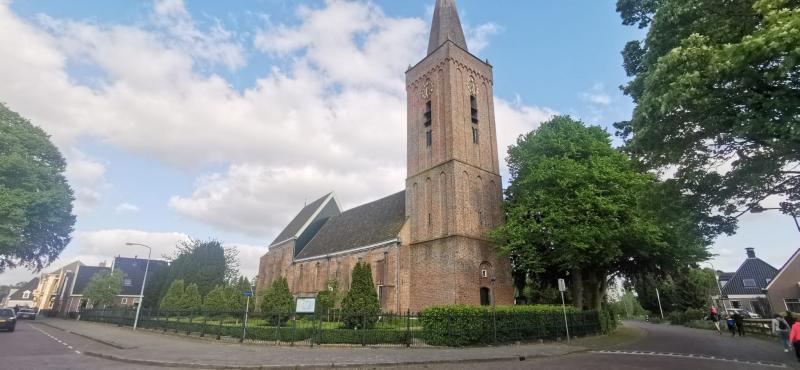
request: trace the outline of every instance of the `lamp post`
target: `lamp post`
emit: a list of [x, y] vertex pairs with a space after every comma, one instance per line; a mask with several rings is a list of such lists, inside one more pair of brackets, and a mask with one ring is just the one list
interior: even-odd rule
[[[777, 208], [765, 208], [758, 206], [756, 206], [749, 209], [749, 212], [754, 214], [761, 213], [768, 210], [779, 210], [783, 211], [784, 209], [779, 207]], [[798, 216], [793, 213], [789, 214], [792, 216], [795, 224], [797, 228], [798, 232], [800, 232], [800, 221], [798, 221]]]
[[719, 275], [717, 275], [717, 271], [713, 264], [710, 262], [704, 262], [706, 263], [711, 266], [711, 267], [714, 272], [716, 284], [717, 287], [719, 292], [719, 300], [722, 305], [723, 309], [727, 312], [727, 308], [724, 301], [720, 283], [719, 279]]
[[152, 248], [146, 245], [138, 243], [133, 243], [127, 242], [126, 245], [129, 246], [140, 246], [144, 247], [148, 249], [148, 254], [145, 271], [142, 283], [139, 300], [136, 311], [133, 327], [134, 332], [137, 328], [141, 307], [143, 304], [143, 294], [149, 268], [149, 264], [151, 256]]

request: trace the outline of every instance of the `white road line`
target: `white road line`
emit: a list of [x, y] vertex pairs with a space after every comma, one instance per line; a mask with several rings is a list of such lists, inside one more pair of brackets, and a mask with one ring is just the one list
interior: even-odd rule
[[707, 355], [697, 354], [685, 354], [666, 352], [638, 351], [612, 350], [602, 350], [598, 351], [591, 351], [591, 353], [602, 354], [631, 355], [668, 357], [718, 361], [740, 363], [776, 368], [787, 368], [786, 364], [760, 361], [750, 361], [731, 358], [724, 358]]
[[[70, 349], [73, 349], [73, 347], [67, 343], [53, 336], [41, 329], [35, 326], [28, 324], [28, 326], [32, 328], [49, 337], [55, 341], [62, 344]], [[76, 350], [75, 351], [76, 354], [80, 354], [82, 353]]]

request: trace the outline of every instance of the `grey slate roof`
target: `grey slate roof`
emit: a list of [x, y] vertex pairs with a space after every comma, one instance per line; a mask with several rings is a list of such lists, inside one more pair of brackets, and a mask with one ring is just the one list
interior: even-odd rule
[[140, 295], [142, 284], [144, 277], [144, 272], [147, 267], [148, 271], [148, 283], [150, 282], [153, 274], [159, 269], [167, 266], [167, 262], [159, 260], [150, 260], [149, 266], [147, 266], [147, 259], [130, 258], [122, 257], [115, 257], [113, 269], [116, 271], [120, 270], [125, 274], [124, 279], [130, 279], [131, 283], [128, 287], [123, 284], [120, 295]]
[[467, 45], [456, 6], [454, 0], [437, 0], [435, 7], [432, 23], [432, 27], [429, 41], [428, 56], [432, 53], [448, 40], [451, 41], [464, 50], [468, 51]]
[[[762, 260], [758, 258], [747, 258], [722, 289], [723, 295], [755, 295], [764, 294], [763, 291], [768, 285], [767, 279], [774, 279], [778, 272], [778, 270]], [[752, 279], [756, 282], [756, 287], [744, 287], [743, 279]]]
[[92, 266], [79, 266], [77, 275], [75, 278], [71, 293], [73, 295], [82, 295], [84, 290], [93, 276], [97, 273], [105, 271], [110, 271], [110, 268], [106, 267]]
[[396, 238], [405, 221], [405, 190], [384, 198], [357, 207], [330, 218], [297, 256], [298, 259], [322, 256], [371, 245]]
[[[25, 284], [21, 287], [17, 289], [14, 293], [10, 295], [9, 300], [14, 300], [18, 301], [22, 300], [33, 300], [33, 295], [32, 293], [38, 286], [39, 279], [35, 278]], [[28, 299], [23, 299], [23, 294], [26, 290], [31, 292]]]
[[273, 241], [270, 245], [271, 246], [281, 242], [285, 241], [294, 237], [323, 204], [324, 201], [328, 198], [330, 194], [326, 194], [326, 195], [305, 206], [291, 221]]

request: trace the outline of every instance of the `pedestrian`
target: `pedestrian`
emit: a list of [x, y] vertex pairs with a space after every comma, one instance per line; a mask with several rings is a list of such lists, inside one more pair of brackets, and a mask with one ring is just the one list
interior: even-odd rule
[[716, 307], [712, 306], [711, 307], [709, 317], [709, 318], [720, 335], [722, 334], [720, 328], [718, 311]]
[[744, 336], [744, 319], [742, 315], [737, 311], [735, 311], [732, 317], [735, 323], [736, 328], [740, 336]]
[[785, 321], [789, 324], [790, 327], [793, 327], [793, 325], [796, 321], [795, 317], [793, 316], [792, 312], [788, 311], [787, 311], [784, 317]]
[[788, 352], [790, 347], [789, 338], [789, 331], [790, 327], [783, 317], [776, 313], [772, 321], [772, 327], [773, 333], [777, 335], [781, 344], [784, 346], [784, 352]]
[[734, 336], [736, 335], [736, 328], [734, 319], [729, 315], [727, 315], [726, 318], [726, 322], [728, 329], [733, 337]]
[[792, 325], [789, 339], [793, 346], [795, 350], [798, 361], [800, 362], [800, 323], [796, 322]]

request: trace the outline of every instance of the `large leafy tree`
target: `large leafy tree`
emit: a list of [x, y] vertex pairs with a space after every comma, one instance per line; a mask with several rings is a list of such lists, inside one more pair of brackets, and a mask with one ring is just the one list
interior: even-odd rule
[[64, 177], [66, 162], [56, 147], [51, 143], [47, 134], [24, 118], [0, 103], [0, 273], [9, 267], [22, 266], [38, 271], [47, 266], [56, 259], [69, 242], [75, 219], [72, 210], [73, 194]]
[[218, 285], [226, 285], [238, 275], [238, 259], [234, 248], [225, 249], [220, 242], [215, 240], [204, 241], [198, 240], [192, 240], [178, 244], [176, 254], [171, 260], [167, 281], [173, 281], [180, 278], [187, 284], [196, 284], [200, 294], [205, 295]]
[[105, 271], [94, 274], [82, 292], [83, 296], [88, 300], [93, 307], [98, 308], [102, 308], [112, 306], [114, 298], [120, 294], [124, 277], [123, 273], [119, 270], [115, 271]]
[[631, 120], [615, 124], [628, 150], [648, 168], [674, 171], [679, 188], [696, 195], [695, 201], [710, 213], [715, 212], [727, 216], [728, 225], [735, 224], [735, 217], [750, 210], [759, 208], [762, 201], [771, 196], [782, 198], [781, 208], [784, 213], [800, 216], [800, 48], [800, 2], [791, 0], [618, 0], [617, 7], [624, 24], [650, 28], [644, 41], [630, 41], [623, 50], [624, 68], [633, 79], [623, 89], [637, 103]]
[[204, 300], [204, 309], [210, 312], [220, 312], [230, 310], [228, 297], [228, 293], [225, 287], [218, 285], [207, 294]]
[[202, 308], [202, 297], [199, 292], [197, 284], [192, 283], [186, 286], [180, 305], [180, 308], [184, 310], [196, 310]]
[[166, 310], [176, 310], [181, 309], [184, 301], [185, 288], [185, 284], [183, 280], [177, 279], [172, 282], [166, 292], [160, 304], [160, 308]]
[[654, 176], [639, 171], [626, 155], [612, 147], [609, 134], [598, 127], [588, 127], [568, 117], [560, 116], [544, 123], [537, 130], [519, 138], [517, 144], [509, 149], [508, 163], [512, 181], [506, 192], [506, 223], [493, 232], [503, 252], [511, 256], [518, 274], [533, 275], [554, 281], [556, 277], [570, 277], [572, 302], [578, 307], [600, 308], [610, 277], [619, 275], [628, 276], [645, 270], [665, 274], [683, 265], [708, 258], [708, 240], [698, 226], [699, 218], [691, 208], [682, 207], [683, 199], [679, 193], [672, 192], [667, 184], [657, 182]]

